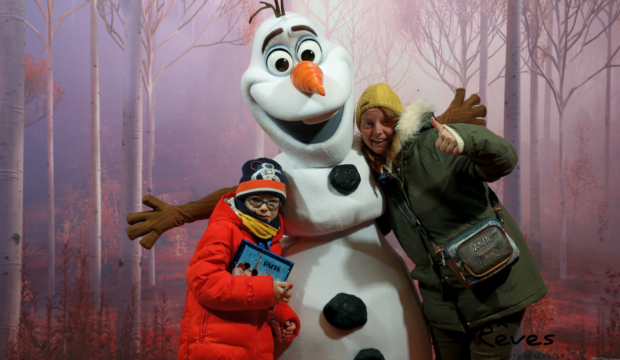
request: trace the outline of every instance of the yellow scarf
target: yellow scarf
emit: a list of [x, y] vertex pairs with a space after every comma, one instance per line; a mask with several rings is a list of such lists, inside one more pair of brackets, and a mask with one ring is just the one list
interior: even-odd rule
[[273, 237], [278, 233], [278, 229], [275, 228], [269, 225], [246, 214], [245, 214], [238, 210], [240, 216], [244, 225], [248, 227], [254, 235], [261, 239], [269, 239]]

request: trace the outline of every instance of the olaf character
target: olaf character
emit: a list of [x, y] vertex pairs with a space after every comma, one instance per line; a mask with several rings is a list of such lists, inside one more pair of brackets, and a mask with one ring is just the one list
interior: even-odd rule
[[[276, 348], [276, 357], [283, 360], [327, 359], [354, 360], [362, 350], [371, 348], [380, 351], [386, 360], [431, 360], [430, 338], [417, 291], [407, 273], [405, 265], [379, 231], [375, 220], [385, 212], [384, 196], [360, 150], [360, 139], [354, 137], [354, 70], [351, 57], [345, 49], [329, 41], [313, 23], [298, 14], [285, 13], [276, 0], [276, 7], [266, 3], [262, 9], [272, 7], [277, 14], [262, 23], [255, 34], [250, 63], [241, 80], [242, 94], [251, 113], [266, 133], [283, 152], [274, 158], [282, 167], [287, 186], [287, 204], [281, 209], [287, 238], [282, 241], [285, 256], [296, 263], [288, 281], [296, 286], [290, 304], [301, 319], [301, 333], [293, 342]], [[183, 223], [208, 218], [213, 205], [212, 194], [198, 201], [180, 206], [172, 206], [147, 194], [143, 202], [155, 210], [126, 216], [131, 226], [127, 230], [130, 240], [148, 234], [140, 242], [145, 248], [151, 248], [161, 232]], [[276, 176], [267, 169], [259, 169], [258, 175]]]
[[[285, 232], [290, 237], [283, 242], [286, 257], [296, 263], [288, 281], [295, 285], [296, 291], [290, 303], [302, 321], [300, 336], [286, 349], [280, 348], [280, 359], [354, 359], [361, 349], [376, 348], [387, 360], [431, 359], [430, 339], [417, 292], [405, 271], [406, 267], [380, 233], [375, 221], [385, 210], [384, 197], [359, 149], [359, 139], [354, 139], [354, 71], [351, 57], [344, 48], [327, 40], [313, 23], [298, 14], [275, 15], [263, 22], [257, 30], [253, 44], [251, 61], [241, 80], [242, 93], [249, 110], [267, 134], [283, 152], [274, 158], [282, 166], [288, 189], [287, 205], [282, 208]], [[367, 321], [363, 326], [345, 331], [332, 326], [323, 313], [324, 306], [339, 293], [354, 295], [366, 305]], [[330, 173], [344, 166], [354, 172], [353, 188], [343, 189], [330, 180]]]

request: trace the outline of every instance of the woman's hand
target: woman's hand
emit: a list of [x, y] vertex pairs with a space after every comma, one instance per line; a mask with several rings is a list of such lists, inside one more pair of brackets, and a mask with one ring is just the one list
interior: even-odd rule
[[287, 340], [293, 335], [296, 329], [296, 323], [293, 321], [289, 320], [284, 323], [285, 327], [282, 331], [282, 339], [286, 341]]
[[289, 291], [292, 286], [285, 282], [277, 281], [273, 281], [274, 299], [274, 305], [278, 305], [281, 301], [288, 303], [293, 294]]
[[439, 132], [439, 136], [436, 142], [436, 146], [440, 151], [451, 154], [456, 155], [460, 154], [457, 141], [453, 134], [442, 125], [432, 116], [431, 121], [432, 126]]

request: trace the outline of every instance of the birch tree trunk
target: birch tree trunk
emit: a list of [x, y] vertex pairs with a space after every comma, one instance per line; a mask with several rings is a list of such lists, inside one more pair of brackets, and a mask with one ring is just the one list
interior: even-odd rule
[[479, 83], [479, 89], [478, 94], [481, 98], [481, 102], [485, 103], [486, 99], [488, 71], [488, 27], [487, 0], [480, 0], [480, 56]]
[[[506, 48], [505, 84], [504, 129], [504, 136], [513, 146], [518, 155], [520, 155], [520, 50], [521, 46], [520, 41], [521, 31], [520, 27], [521, 13], [521, 0], [507, 0], [507, 9]], [[505, 207], [510, 213], [520, 228], [521, 224], [521, 203], [520, 164], [517, 164], [513, 172], [504, 178], [503, 189], [503, 203]], [[513, 347], [511, 358], [516, 358], [515, 355], [523, 353], [523, 344], [519, 343]], [[520, 337], [522, 333], [520, 326], [516, 337]]]
[[[147, 98], [146, 103], [146, 145], [148, 153], [146, 165], [147, 171], [146, 192], [153, 194], [153, 169], [155, 165], [155, 87], [156, 86], [152, 86], [146, 93]], [[147, 252], [149, 261], [149, 285], [155, 286], [155, 245]], [[148, 70], [149, 72], [148, 77], [151, 78], [151, 66]]]
[[97, 0], [90, 0], [90, 36], [91, 56], [90, 60], [91, 82], [91, 161], [90, 198], [90, 225], [89, 240], [91, 287], [94, 294], [94, 299], [98, 301], [101, 288], [101, 173], [100, 150], [100, 124], [99, 101], [99, 86], [98, 53], [97, 14], [96, 4]]
[[[521, 31], [520, 27], [521, 13], [521, 0], [507, 0], [506, 55], [505, 78], [505, 88], [504, 127], [504, 136], [513, 146], [518, 154], [520, 154], [520, 50], [521, 46], [520, 41]], [[512, 173], [504, 178], [503, 191], [503, 204], [513, 217], [519, 227], [521, 226], [521, 203], [520, 166], [518, 163]], [[512, 356], [523, 353], [523, 344], [521, 343], [514, 346], [512, 352]], [[521, 337], [521, 329], [520, 327], [516, 337]]]
[[[611, 131], [610, 124], [611, 102], [611, 73], [612, 67], [607, 67], [605, 75], [606, 80], [605, 104], [605, 133], [604, 156], [604, 193], [603, 199], [609, 206], [610, 193], [609, 195], [610, 172], [610, 135]], [[605, 31], [606, 38], [607, 54], [606, 59], [611, 59], [612, 41], [612, 25]], [[613, 23], [611, 8], [608, 14], [608, 23]]]
[[[146, 185], [147, 187], [146, 192], [152, 194], [153, 192], [153, 173], [155, 153], [154, 144], [155, 124], [154, 97], [154, 86], [152, 83], [145, 88], [146, 101], [147, 119], [146, 124], [147, 128], [146, 135], [147, 136], [146, 143], [147, 148], [146, 151]], [[151, 68], [150, 66], [146, 68], [148, 73], [147, 78], [147, 84], [151, 82], [150, 78], [151, 76]]]
[[467, 85], [467, 20], [465, 16], [468, 5], [466, 0], [461, 0], [459, 3], [460, 12], [459, 17], [459, 23], [461, 31], [461, 59], [460, 61], [461, 65], [461, 69], [460, 73], [461, 77], [461, 82], [460, 86], [465, 88]]
[[[138, 241], [130, 241], [125, 235], [128, 224], [124, 220], [127, 213], [141, 212], [142, 177], [142, 103], [141, 54], [141, 2], [133, 0], [120, 0], [125, 22], [124, 50], [123, 124], [122, 137], [122, 151], [121, 214], [120, 231], [121, 237], [119, 247], [119, 269], [117, 314], [119, 318], [117, 332], [117, 345], [122, 342], [122, 329], [124, 315], [128, 309], [133, 310], [131, 329], [131, 341], [133, 349], [139, 349], [140, 326], [141, 278], [140, 260], [141, 248]], [[136, 306], [132, 306], [132, 288], [135, 284]]]
[[[536, 238], [540, 239], [540, 185], [539, 164], [538, 147], [539, 143], [538, 139], [538, 120], [537, 116], [538, 110], [538, 76], [533, 70], [530, 73], [530, 216], [530, 231]], [[536, 66], [533, 60], [531, 60], [532, 68]], [[535, 51], [532, 56], [536, 57], [538, 53]]]
[[559, 116], [559, 152], [558, 159], [559, 167], [560, 199], [560, 218], [559, 222], [560, 232], [560, 279], [565, 280], [567, 279], [567, 256], [566, 249], [567, 251], [566, 236], [566, 220], [565, 197], [565, 181], [564, 146], [564, 138], [563, 134], [564, 120], [563, 94], [560, 88], [560, 94], [559, 98], [562, 105], [558, 106]]
[[[147, 148], [147, 159], [146, 163], [147, 169], [147, 193], [153, 193], [153, 173], [155, 153], [154, 143], [155, 123], [154, 86], [150, 86], [146, 89], [147, 103], [147, 142], [146, 140]], [[148, 263], [149, 284], [153, 287], [156, 283], [156, 271], [155, 250], [155, 246], [147, 251]], [[150, 65], [147, 69], [148, 73], [147, 77], [149, 83], [151, 82], [152, 68]]]
[[[543, 164], [542, 169], [542, 174], [543, 178], [548, 179], [553, 176], [550, 170], [552, 168], [550, 147], [551, 137], [551, 114], [552, 90], [550, 85], [545, 80], [544, 85], [544, 99], [543, 122], [543, 138], [542, 155], [541, 159]], [[551, 202], [549, 201], [550, 197], [550, 188], [549, 184], [553, 182], [544, 182], [547, 184], [543, 193], [543, 199], [542, 203], [546, 205], [542, 206], [547, 210], [549, 210]], [[554, 17], [552, 13], [549, 17], [547, 46], [551, 48], [550, 44], [554, 25], [553, 26]], [[550, 58], [546, 57], [545, 62], [545, 73], [550, 79], [552, 75], [552, 62]]]
[[[6, 344], [6, 331], [17, 324], [20, 312], [21, 263], [23, 216], [23, 170], [24, 148], [24, 88], [25, 0], [1, 0], [0, 6], [0, 200], [0, 289], [0, 355], [4, 351]], [[8, 340], [15, 340], [15, 334]]]
[[46, 23], [47, 42], [39, 31], [24, 19], [25, 24], [32, 29], [39, 38], [46, 52], [47, 76], [47, 85], [46, 89], [47, 101], [47, 147], [48, 195], [47, 208], [48, 216], [47, 233], [48, 253], [47, 292], [48, 296], [53, 297], [55, 290], [55, 224], [54, 169], [53, 117], [54, 101], [53, 50], [53, 38], [60, 25], [65, 18], [88, 4], [88, 0], [76, 7], [62, 14], [57, 21], [56, 26], [53, 25], [54, 13], [54, 1], [48, 0], [46, 2], [47, 12], [39, 0], [34, 0], [40, 11]]
[[[559, 197], [560, 212], [559, 216], [560, 240], [560, 279], [567, 280], [567, 263], [565, 185], [566, 179], [564, 157], [564, 116], [566, 107], [575, 91], [592, 79], [598, 74], [610, 66], [611, 58], [602, 66], [588, 75], [583, 75], [578, 71], [567, 68], [571, 63], [575, 63], [576, 58], [572, 55], [574, 46], [581, 47], [576, 56], [582, 53], [583, 46], [594, 42], [603, 32], [594, 33], [590, 38], [590, 27], [594, 20], [609, 2], [592, 1], [571, 3], [551, 2], [551, 14], [559, 24], [556, 28], [557, 34], [548, 54], [552, 61], [547, 58], [547, 64], [551, 63], [557, 73], [557, 83], [552, 79], [548, 69], [542, 74], [548, 84], [552, 85], [553, 96], [556, 103], [559, 115], [559, 153], [558, 157], [559, 177]], [[584, 79], [574, 87], [565, 90], [567, 75], [572, 79], [581, 75]], [[620, 7], [611, 18], [616, 19], [620, 14]], [[547, 26], [546, 29], [548, 38], [552, 38], [552, 33]], [[613, 56], [620, 51], [620, 46], [614, 47]], [[610, 26], [613, 22], [608, 24], [602, 23], [603, 27]], [[545, 50], [538, 44], [537, 49], [541, 51]], [[580, 23], [580, 26], [575, 26], [575, 23]], [[537, 66], [540, 72], [541, 67]]]
[[[520, 151], [520, 33], [521, 0], [508, 0], [507, 7], [506, 54], [505, 83], [504, 131], [504, 136], [513, 146], [519, 155]], [[520, 227], [521, 223], [520, 170], [520, 165], [517, 165], [510, 175], [506, 176], [504, 179], [503, 201], [505, 206]]]
[[[550, 140], [551, 142], [550, 136], [551, 128], [550, 124], [551, 112], [551, 103], [552, 99], [551, 86], [545, 81], [544, 100], [544, 119], [543, 148], [545, 169], [550, 168], [551, 163]], [[547, 57], [545, 61], [545, 72], [550, 78], [552, 73], [552, 61]], [[554, 17], [552, 13], [549, 17], [548, 32], [548, 38], [552, 36], [554, 25]], [[548, 47], [551, 48], [550, 43], [551, 39], [547, 39]], [[549, 171], [545, 171], [545, 178], [549, 175]]]
[[54, 153], [53, 130], [53, 101], [54, 97], [53, 88], [53, 26], [52, 22], [53, 16], [53, 7], [49, 1], [47, 1], [48, 9], [48, 17], [46, 22], [47, 30], [47, 45], [46, 49], [47, 63], [47, 159], [47, 164], [48, 182], [47, 186], [48, 196], [48, 213], [47, 240], [48, 246], [47, 293], [50, 298], [53, 297], [55, 290], [55, 216], [54, 175]]
[[[147, 36], [143, 41], [147, 42], [149, 46], [146, 49], [146, 61], [144, 81], [147, 105], [146, 104], [147, 116], [146, 127], [147, 125], [146, 142], [147, 149], [146, 156], [146, 187], [147, 185], [146, 193], [154, 194], [153, 176], [153, 172], [155, 160], [155, 106], [154, 102], [155, 96], [155, 84], [152, 73], [153, 72], [155, 53], [154, 48], [157, 43], [156, 38], [156, 32], [153, 32], [151, 36]], [[147, 251], [148, 267], [148, 275], [149, 285], [154, 286], [156, 283], [156, 273], [155, 246]], [[147, 16], [152, 15], [154, 11], [150, 10]]]

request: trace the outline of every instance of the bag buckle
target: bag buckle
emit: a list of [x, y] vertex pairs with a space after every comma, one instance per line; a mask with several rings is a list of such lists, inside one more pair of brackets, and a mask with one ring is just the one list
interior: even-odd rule
[[442, 265], [444, 266], [446, 265], [445, 256], [443, 251], [440, 246], [437, 245], [433, 250], [434, 250], [435, 254], [440, 256], [442, 261]]
[[497, 205], [493, 207], [494, 212], [495, 211], [498, 218], [502, 224], [504, 224], [504, 220], [502, 214], [502, 209], [500, 205]]

